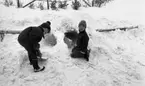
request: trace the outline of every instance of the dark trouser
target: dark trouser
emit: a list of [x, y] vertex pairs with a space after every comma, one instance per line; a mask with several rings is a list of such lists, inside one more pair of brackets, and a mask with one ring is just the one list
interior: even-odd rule
[[34, 69], [39, 69], [40, 68], [38, 64], [38, 59], [37, 58], [35, 49], [32, 47], [34, 46], [29, 43], [22, 42], [18, 40], [21, 45], [27, 50], [30, 63], [32, 64]]
[[87, 49], [83, 50], [83, 51], [79, 49], [76, 47], [75, 46], [72, 50], [72, 52], [71, 56], [74, 58], [88, 58], [88, 51], [87, 53], [88, 50]]

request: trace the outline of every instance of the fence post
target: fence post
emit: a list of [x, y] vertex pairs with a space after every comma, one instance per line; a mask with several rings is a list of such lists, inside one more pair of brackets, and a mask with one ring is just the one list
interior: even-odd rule
[[17, 0], [17, 5], [18, 9], [20, 6], [20, 2], [21, 1]]
[[96, 0], [92, 0], [92, 7], [94, 7], [95, 1]]
[[47, 0], [47, 9], [49, 9], [49, 0]]

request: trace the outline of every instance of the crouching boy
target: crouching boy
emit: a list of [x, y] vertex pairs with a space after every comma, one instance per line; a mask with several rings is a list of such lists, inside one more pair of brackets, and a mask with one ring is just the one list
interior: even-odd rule
[[44, 23], [39, 26], [36, 27], [32, 26], [27, 28], [22, 31], [18, 37], [18, 41], [20, 44], [22, 46], [27, 50], [29, 59], [31, 65], [33, 65], [34, 71], [35, 72], [43, 71], [45, 69], [44, 65], [41, 69], [38, 64], [38, 60], [37, 56], [41, 57], [42, 55], [39, 49], [40, 48], [40, 44], [39, 43], [44, 36], [45, 34], [50, 33], [51, 29], [50, 24], [51, 26], [51, 22], [49, 21], [48, 21]]

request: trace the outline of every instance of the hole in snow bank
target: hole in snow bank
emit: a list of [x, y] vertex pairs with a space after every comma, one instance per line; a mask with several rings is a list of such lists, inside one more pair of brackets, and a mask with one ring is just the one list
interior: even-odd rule
[[44, 43], [46, 45], [51, 46], [55, 46], [57, 44], [57, 40], [55, 36], [52, 34], [48, 34], [45, 36]]
[[68, 47], [68, 48], [72, 48], [74, 46], [74, 42], [73, 44], [72, 41], [66, 37], [64, 37], [63, 41], [64, 39], [64, 43], [66, 43]]
[[72, 48], [75, 44], [77, 39], [78, 34], [76, 30], [72, 30], [74, 31], [68, 31], [64, 33], [65, 35], [64, 39], [64, 43], [66, 43], [68, 47], [68, 48]]

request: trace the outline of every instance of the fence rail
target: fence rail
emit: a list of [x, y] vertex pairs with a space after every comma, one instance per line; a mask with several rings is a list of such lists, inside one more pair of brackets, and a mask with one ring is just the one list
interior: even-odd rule
[[[49, 2], [51, 2], [51, 0], [33, 0], [31, 1], [25, 5], [21, 7], [23, 7], [24, 8], [33, 3], [36, 1], [47, 1], [47, 9], [49, 9]], [[17, 7], [20, 8], [20, 0], [17, 0]]]
[[138, 28], [138, 26], [133, 26], [129, 27], [122, 27], [118, 28], [106, 29], [98, 29], [95, 31], [102, 32], [108, 32], [118, 30], [124, 30], [124, 31], [132, 29]]

